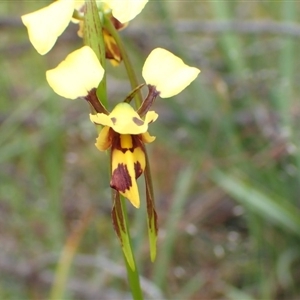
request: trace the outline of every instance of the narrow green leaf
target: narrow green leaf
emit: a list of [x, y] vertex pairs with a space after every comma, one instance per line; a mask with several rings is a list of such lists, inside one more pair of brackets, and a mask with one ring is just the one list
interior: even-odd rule
[[278, 196], [271, 197], [256, 187], [245, 180], [240, 179], [230, 174], [223, 173], [222, 171], [215, 170], [210, 174], [213, 180], [236, 200], [252, 209], [264, 217], [267, 218], [275, 224], [279, 225], [288, 230], [293, 232], [299, 236], [300, 234], [300, 225], [299, 210], [282, 199], [278, 199]]
[[[244, 53], [241, 43], [241, 38], [230, 32], [223, 33], [219, 37], [219, 41], [224, 53], [224, 55], [227, 59], [228, 66], [231, 68], [233, 72], [238, 73], [243, 72], [246, 67], [242, 54]], [[229, 5], [227, 1], [209, 1], [216, 20], [228, 20], [232, 18], [232, 10]]]
[[146, 160], [146, 166], [144, 174], [146, 190], [147, 212], [148, 237], [149, 239], [150, 255], [151, 261], [154, 262], [156, 256], [157, 246], [156, 248], [157, 240], [158, 229], [157, 220], [157, 214], [155, 210], [154, 193], [152, 183], [151, 173], [149, 161], [147, 153], [145, 146], [144, 149]]
[[175, 184], [176, 188], [173, 197], [172, 206], [168, 214], [168, 218], [166, 222], [165, 229], [167, 233], [163, 244], [161, 244], [159, 255], [154, 270], [154, 281], [159, 287], [163, 287], [166, 285], [167, 275], [169, 271], [172, 257], [172, 253], [174, 249], [174, 244], [178, 235], [178, 228], [177, 226], [184, 211], [184, 204], [186, 203], [195, 172], [196, 166], [198, 166], [194, 163], [190, 163], [185, 169], [181, 171], [177, 179]]
[[157, 221], [157, 214], [155, 210], [154, 203], [154, 201], [150, 194], [149, 189], [148, 181], [145, 175], [146, 189], [147, 209], [147, 214], [148, 232], [150, 251], [150, 258], [153, 263], [156, 257], [156, 247], [158, 230]]
[[229, 285], [226, 285], [224, 286], [225, 290], [225, 294], [227, 299], [236, 300], [241, 300], [239, 299], [248, 300], [254, 300], [254, 298], [252, 298], [252, 296], [243, 291], [239, 289]]
[[127, 261], [130, 267], [134, 272], [135, 268], [135, 264], [131, 247], [129, 234], [127, 230], [126, 221], [119, 193], [116, 193], [114, 204], [112, 211], [112, 219], [114, 227], [115, 230], [118, 236], [121, 243], [122, 250]]
[[293, 247], [289, 248], [280, 255], [279, 258], [277, 262], [276, 271], [278, 279], [282, 287], [286, 288], [286, 289], [290, 287], [294, 284], [293, 268], [300, 256], [299, 250], [298, 247]]

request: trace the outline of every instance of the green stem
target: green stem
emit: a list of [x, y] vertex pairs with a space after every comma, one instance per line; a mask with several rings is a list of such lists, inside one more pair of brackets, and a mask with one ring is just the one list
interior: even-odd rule
[[[121, 39], [118, 32], [110, 20], [109, 16], [105, 16], [104, 23], [105, 27], [115, 40], [119, 48], [126, 70], [132, 89], [133, 91], [139, 84], [135, 72], [129, 57]], [[133, 271], [128, 263], [126, 258], [124, 255], [125, 264], [126, 262], [127, 275], [132, 294], [133, 299], [138, 300], [144, 299], [140, 285], [139, 274], [137, 266], [135, 262], [135, 258], [133, 252], [132, 254], [135, 266], [135, 268]], [[126, 230], [128, 233], [128, 237], [130, 244], [131, 248], [132, 242], [128, 227], [128, 217], [125, 200], [123, 196], [120, 200], [121, 201], [121, 205], [123, 212], [125, 220]], [[135, 95], [135, 100], [136, 108], [140, 107], [143, 101], [142, 95], [139, 89]], [[151, 194], [153, 194], [152, 183], [150, 183], [151, 189]]]
[[[104, 25], [105, 27], [109, 32], [115, 40], [119, 48], [127, 73], [132, 89], [135, 89], [139, 84], [131, 62], [126, 50], [120, 37], [117, 30], [116, 29], [110, 20], [109, 17], [105, 16]], [[139, 108], [143, 100], [141, 92], [137, 92], [135, 96], [135, 100], [136, 108]]]
[[[133, 299], [136, 300], [140, 300], [144, 299], [140, 285], [139, 274], [135, 259], [133, 251], [132, 254], [135, 266], [135, 268], [133, 271], [132, 269], [128, 263], [126, 258], [124, 254], [124, 260], [126, 264], [127, 276], [129, 283]], [[128, 238], [130, 242], [130, 246], [132, 249], [132, 242], [128, 226], [128, 215], [125, 200], [123, 196], [121, 196], [120, 199], [121, 205], [125, 219], [125, 222], [126, 230], [128, 234]]]
[[[84, 40], [85, 44], [91, 47], [97, 56], [104, 70], [106, 70], [105, 46], [105, 42], [103, 37], [102, 24], [99, 15], [97, 6], [95, 0], [86, 1], [86, 12], [84, 18]], [[107, 107], [107, 103], [106, 80], [106, 74], [105, 72], [102, 80], [97, 88], [97, 94], [98, 98], [103, 105], [103, 106]]]
[[[119, 48], [127, 73], [132, 89], [135, 90], [138, 85], [137, 77], [136, 76], [133, 67], [126, 50], [120, 37], [117, 30], [115, 28], [108, 16], [105, 17], [104, 25], [105, 27], [115, 40]], [[152, 217], [149, 222], [153, 222], [148, 224], [148, 228], [153, 230], [150, 224], [154, 225], [156, 230], [154, 234], [149, 234], [151, 260], [154, 261], [156, 254], [156, 242], [157, 230], [156, 219], [156, 214], [154, 206], [154, 196], [153, 187], [150, 170], [150, 166], [147, 154], [145, 151], [146, 161], [146, 166], [145, 173], [146, 183], [148, 187], [147, 194], [147, 198], [151, 199], [151, 207], [152, 211], [155, 215], [150, 214]], [[143, 100], [140, 90], [137, 90], [135, 100], [136, 108], [139, 109], [141, 108], [140, 114], [142, 115], [145, 112], [143, 111], [144, 107], [141, 107]], [[153, 95], [157, 90], [151, 91], [154, 93], [150, 93], [150, 89], [148, 97], [152, 96], [152, 102], [156, 98], [157, 94]], [[148, 216], [149, 218], [149, 210], [148, 212]], [[125, 221], [127, 225], [127, 221], [125, 220]]]

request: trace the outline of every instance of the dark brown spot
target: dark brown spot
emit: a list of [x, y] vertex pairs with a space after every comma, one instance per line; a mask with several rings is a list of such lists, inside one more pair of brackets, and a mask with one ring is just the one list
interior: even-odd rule
[[132, 147], [130, 148], [122, 148], [121, 145], [120, 138], [120, 134], [112, 130], [113, 131], [112, 138], [112, 149], [116, 149], [121, 151], [124, 153], [129, 150], [130, 152], [131, 150], [132, 154], [135, 148], [140, 147], [144, 152], [144, 149], [143, 144], [139, 135], [131, 135], [132, 143]]
[[126, 164], [119, 163], [117, 167], [113, 172], [110, 184], [111, 188], [112, 188], [118, 191], [125, 193], [126, 190], [129, 190], [132, 185], [132, 180], [130, 175], [129, 174]]
[[117, 119], [114, 117], [112, 117], [111, 120], [115, 126]]
[[136, 180], [138, 178], [142, 175], [143, 171], [143, 168], [142, 170], [141, 165], [139, 161], [138, 161], [134, 163], [135, 175]]
[[136, 117], [133, 117], [132, 119], [135, 124], [139, 126], [140, 126], [144, 125], [144, 121], [141, 120]]

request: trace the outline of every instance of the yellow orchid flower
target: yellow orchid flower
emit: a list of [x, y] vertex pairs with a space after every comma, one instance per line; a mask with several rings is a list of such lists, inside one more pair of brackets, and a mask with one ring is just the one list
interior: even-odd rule
[[104, 151], [111, 147], [111, 164], [112, 176], [110, 186], [119, 192], [125, 197], [138, 209], [140, 205], [140, 199], [136, 179], [141, 176], [145, 169], [146, 163], [144, 143], [150, 143], [154, 141], [155, 137], [149, 135], [148, 131], [148, 125], [156, 120], [158, 116], [154, 111], [147, 112], [144, 121], [129, 104], [124, 102], [118, 104], [109, 115], [102, 113], [95, 115], [90, 115], [90, 120], [96, 124], [104, 126], [99, 135], [96, 141], [96, 146], [100, 151]]
[[[148, 85], [149, 91], [148, 95], [143, 102], [140, 108], [136, 111], [126, 102], [121, 103], [116, 106], [111, 113], [107, 112], [97, 99], [95, 89], [99, 84], [102, 79], [104, 71], [91, 47], [86, 46], [66, 56], [68, 57], [56, 68], [46, 72], [48, 82], [55, 92], [64, 97], [73, 99], [82, 96], [91, 104], [98, 113], [90, 116], [91, 121], [96, 124], [104, 126], [99, 135], [96, 142], [96, 146], [101, 152], [111, 148], [111, 160], [112, 176], [110, 185], [128, 199], [135, 207], [139, 207], [140, 201], [136, 179], [144, 172], [146, 164], [144, 144], [153, 142], [155, 138], [149, 135], [148, 131], [148, 125], [156, 120], [158, 116], [154, 111], [149, 110], [155, 99], [159, 95], [164, 98], [170, 97], [179, 93], [195, 79], [201, 70], [186, 65], [181, 59], [165, 49], [159, 48], [153, 50], [146, 60], [143, 69], [143, 77]], [[142, 87], [142, 85], [134, 90], [130, 95], [129, 102], [136, 91]]]
[[[76, 20], [72, 17], [75, 9], [79, 15], [83, 15], [80, 11], [83, 6], [85, 1], [81, 0], [57, 0], [49, 5], [34, 12], [21, 16], [22, 22], [27, 28], [30, 41], [39, 54], [43, 55], [49, 52], [55, 44], [57, 39], [64, 31], [70, 22]], [[116, 19], [122, 23], [125, 23], [129, 21], [139, 14], [149, 0], [105, 0], [101, 1], [96, 1], [99, 5], [102, 1]]]
[[90, 90], [98, 86], [102, 79], [104, 74], [104, 70], [93, 50], [89, 46], [85, 46], [68, 55], [57, 67], [46, 72], [46, 78], [50, 86], [57, 94], [66, 98], [73, 99], [82, 96], [86, 96]]

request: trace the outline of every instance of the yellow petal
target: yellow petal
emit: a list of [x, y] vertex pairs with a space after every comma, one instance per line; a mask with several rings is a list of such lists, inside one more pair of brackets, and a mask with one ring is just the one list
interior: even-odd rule
[[96, 114], [90, 114], [90, 120], [94, 123], [96, 124], [105, 126], [112, 127], [113, 125], [112, 121], [109, 116], [103, 113], [98, 113]]
[[110, 147], [112, 142], [111, 137], [109, 133], [110, 128], [106, 126], [104, 127], [103, 127], [99, 134], [98, 139], [97, 137], [96, 142], [95, 144], [97, 148], [101, 151], [105, 151], [106, 150]]
[[158, 118], [158, 114], [153, 111], [148, 111], [146, 114], [145, 118], [145, 122], [149, 124], [153, 122]]
[[57, 39], [62, 33], [68, 25], [71, 19], [74, 9], [75, 0], [58, 0], [46, 7], [31, 13], [22, 16], [21, 18], [23, 23], [27, 28], [30, 41], [39, 54], [43, 55], [47, 53], [52, 48], [55, 43]]
[[122, 23], [125, 23], [135, 18], [143, 9], [146, 4], [147, 4], [148, 0], [104, 0], [99, 2], [104, 2], [110, 7], [112, 11], [112, 15], [119, 21]]
[[156, 138], [155, 136], [152, 136], [148, 133], [150, 132], [144, 132], [146, 133], [142, 133], [141, 136], [143, 142], [145, 143], [149, 143], [153, 142]]
[[46, 77], [49, 84], [56, 93], [66, 98], [73, 99], [78, 97], [87, 95], [90, 90], [98, 86], [103, 77], [104, 71], [93, 50], [89, 46], [85, 46], [68, 55], [64, 61], [63, 61], [55, 68], [46, 72]]
[[150, 54], [146, 60], [143, 69], [142, 74], [147, 84], [155, 86], [160, 93], [160, 97], [165, 98], [171, 97], [179, 93], [184, 89], [197, 77], [200, 72], [200, 70], [194, 67], [191, 67], [185, 64], [181, 59], [170, 52], [164, 49], [160, 48], [155, 48]]
[[115, 132], [122, 134], [132, 134], [137, 135], [146, 132], [148, 129], [148, 124], [155, 121], [158, 115], [153, 111], [147, 113], [145, 121], [141, 119], [135, 110], [127, 103], [122, 102], [118, 104], [108, 116], [99, 112], [97, 115], [89, 115], [92, 122], [106, 126], [110, 126]]
[[140, 201], [138, 188], [136, 180], [143, 172], [145, 168], [146, 163], [145, 156], [144, 152], [140, 146], [136, 146], [132, 152], [132, 148], [137, 142], [132, 140], [137, 137], [129, 135], [120, 135], [119, 150], [117, 147], [112, 149], [112, 172], [111, 187], [115, 189], [121, 193], [125, 197], [138, 209], [140, 205]]

